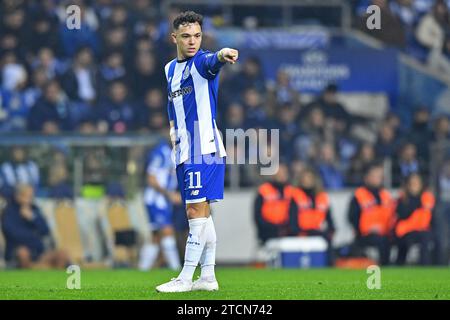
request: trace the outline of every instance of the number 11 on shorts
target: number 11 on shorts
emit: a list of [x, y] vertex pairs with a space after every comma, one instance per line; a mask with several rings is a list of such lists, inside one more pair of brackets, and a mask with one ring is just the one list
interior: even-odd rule
[[[200, 177], [201, 172], [199, 171], [195, 172], [190, 172], [188, 173], [189, 177], [189, 184], [188, 188], [191, 189], [193, 189], [202, 188], [201, 181], [201, 175]], [[195, 174], [197, 182], [195, 186], [194, 184], [194, 174]]]

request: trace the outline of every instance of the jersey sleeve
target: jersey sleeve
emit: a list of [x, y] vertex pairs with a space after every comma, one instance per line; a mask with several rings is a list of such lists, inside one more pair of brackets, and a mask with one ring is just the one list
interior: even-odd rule
[[212, 53], [214, 52], [205, 51], [198, 55], [194, 62], [197, 69], [201, 76], [207, 79], [213, 79], [217, 76], [219, 72], [221, 67], [226, 63], [220, 62], [218, 58], [218, 52]]

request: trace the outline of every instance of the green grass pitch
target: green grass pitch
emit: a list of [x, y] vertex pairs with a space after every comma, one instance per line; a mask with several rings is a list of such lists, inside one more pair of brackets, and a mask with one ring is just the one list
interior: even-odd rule
[[220, 292], [198, 292], [163, 294], [155, 292], [155, 286], [174, 277], [177, 273], [167, 270], [156, 270], [145, 272], [134, 270], [81, 270], [81, 289], [66, 289], [66, 282], [69, 275], [64, 271], [0, 271], [0, 299], [164, 299], [242, 299], [246, 300], [259, 299], [268, 299], [272, 300], [285, 299], [423, 299], [450, 299], [450, 268], [381, 268], [381, 289], [368, 289], [366, 283], [369, 276], [365, 270], [320, 269], [308, 269], [310, 270], [233, 268], [217, 267], [217, 275], [220, 285]]

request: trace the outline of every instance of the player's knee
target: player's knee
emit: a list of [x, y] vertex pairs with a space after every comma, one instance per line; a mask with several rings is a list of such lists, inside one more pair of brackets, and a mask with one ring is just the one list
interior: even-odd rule
[[193, 219], [206, 217], [206, 214], [204, 208], [199, 206], [188, 206], [186, 210], [187, 215], [188, 219]]
[[172, 227], [171, 226], [168, 226], [164, 227], [161, 231], [161, 236], [163, 237], [172, 236], [174, 235], [174, 231]]

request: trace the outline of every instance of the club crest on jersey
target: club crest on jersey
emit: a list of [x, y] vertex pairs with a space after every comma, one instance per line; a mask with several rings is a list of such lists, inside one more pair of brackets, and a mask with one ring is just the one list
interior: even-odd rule
[[185, 71], [184, 71], [182, 79], [184, 80], [188, 78], [190, 74], [189, 66], [188, 65], [185, 69]]

